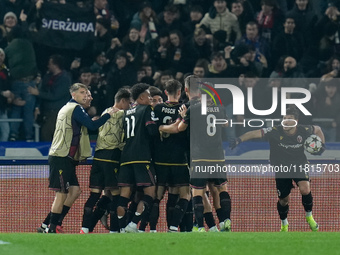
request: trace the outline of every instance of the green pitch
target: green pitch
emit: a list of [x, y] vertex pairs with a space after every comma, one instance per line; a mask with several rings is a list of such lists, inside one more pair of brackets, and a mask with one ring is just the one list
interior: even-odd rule
[[89, 234], [85, 235], [69, 234], [61, 234], [57, 235], [47, 234], [14, 233], [0, 234], [0, 254], [7, 255], [42, 255], [40, 254], [52, 255], [78, 254], [82, 255], [89, 254], [93, 255], [110, 254], [144, 254], [148, 255], [159, 254], [173, 254], [177, 255], [188, 254], [196, 255], [203, 254], [220, 254], [229, 255], [241, 254], [262, 255], [271, 254], [280, 255], [305, 254], [310, 255], [315, 254], [319, 255], [326, 254], [340, 254], [340, 233], [318, 232], [320, 233], [306, 232], [274, 233], [250, 233], [232, 232], [230, 233], [149, 233], [127, 234]]

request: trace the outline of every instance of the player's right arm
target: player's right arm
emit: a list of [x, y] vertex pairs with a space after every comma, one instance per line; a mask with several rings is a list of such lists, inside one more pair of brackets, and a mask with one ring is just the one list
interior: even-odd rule
[[254, 139], [259, 139], [263, 137], [263, 133], [262, 129], [257, 129], [259, 130], [250, 131], [244, 134], [237, 138], [232, 140], [229, 145], [230, 148], [233, 149], [239, 144], [242, 142]]
[[159, 128], [159, 132], [162, 132], [172, 134], [179, 133], [179, 131], [178, 127], [181, 121], [181, 119], [177, 119], [175, 123], [168, 125], [160, 125]]

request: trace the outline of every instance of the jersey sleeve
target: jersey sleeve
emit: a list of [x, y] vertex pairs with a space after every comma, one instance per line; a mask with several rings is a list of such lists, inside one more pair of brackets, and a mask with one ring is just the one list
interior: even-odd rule
[[266, 139], [267, 140], [268, 140], [276, 133], [277, 129], [276, 127], [268, 127], [266, 128], [262, 128], [261, 130], [262, 138]]
[[110, 115], [106, 113], [107, 114], [102, 115], [98, 120], [93, 121], [89, 115], [88, 115], [84, 109], [84, 108], [79, 105], [75, 107], [73, 114], [73, 118], [82, 125], [86, 127], [91, 130], [96, 130], [106, 122], [110, 117]]
[[307, 132], [308, 135], [310, 135], [314, 134], [314, 131], [315, 129], [313, 125], [309, 125], [305, 126], [305, 128]]
[[188, 125], [190, 124], [190, 110], [191, 112], [190, 108], [190, 106], [187, 110], [185, 117], [182, 119], [183, 122]]
[[161, 107], [160, 105], [156, 105], [153, 111], [154, 111], [154, 119], [156, 120], [154, 120], [157, 126], [159, 126], [163, 124], [162, 122], [161, 124], [162, 116], [161, 111]]
[[148, 106], [145, 111], [145, 120], [144, 118], [145, 125], [147, 129], [149, 134], [152, 136], [154, 136], [158, 134], [158, 129], [156, 123], [156, 122], [158, 119], [155, 115], [155, 113], [152, 107], [150, 106]]

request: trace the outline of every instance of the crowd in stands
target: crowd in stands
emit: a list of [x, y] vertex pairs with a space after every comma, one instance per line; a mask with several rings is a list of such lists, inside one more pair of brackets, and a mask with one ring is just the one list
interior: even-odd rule
[[[51, 47], [38, 40], [36, 36], [42, 25], [40, 10], [48, 0], [0, 0], [0, 141], [34, 141], [33, 125], [36, 121], [41, 126], [40, 141], [51, 141], [58, 111], [70, 99], [68, 89], [73, 82], [80, 82], [90, 87], [93, 99], [88, 115], [97, 116], [106, 108], [113, 105], [113, 98], [119, 88], [142, 82], [155, 86], [164, 91], [164, 83], [169, 79], [173, 78], [183, 82], [186, 75], [191, 74], [207, 78], [236, 78], [239, 87], [246, 92], [248, 87], [253, 87], [254, 95], [254, 107], [258, 109], [268, 109], [272, 105], [270, 100], [273, 87], [302, 87], [311, 91], [312, 97], [307, 106], [313, 117], [301, 120], [306, 123], [313, 121], [322, 127], [326, 138], [326, 142], [340, 141], [340, 91], [338, 82], [340, 63], [340, 0], [184, 0], [152, 0], [148, 1], [128, 0], [66, 0], [67, 4], [72, 4], [81, 8], [94, 8], [95, 20], [94, 41], [84, 49], [76, 50]], [[231, 118], [239, 120], [255, 117], [246, 112], [244, 116], [231, 116], [231, 98], [226, 106]], [[234, 130], [228, 134], [235, 137], [248, 130]], [[65, 0], [49, 0], [56, 5], [65, 4]], [[5, 121], [12, 118], [22, 118], [24, 122]], [[272, 117], [280, 116], [280, 112], [275, 112]]]

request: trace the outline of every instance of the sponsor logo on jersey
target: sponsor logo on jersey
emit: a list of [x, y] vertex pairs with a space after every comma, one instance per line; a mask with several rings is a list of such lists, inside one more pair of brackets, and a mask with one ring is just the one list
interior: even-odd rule
[[297, 138], [298, 143], [301, 143], [302, 142], [302, 138], [301, 135], [298, 135]]

